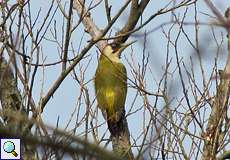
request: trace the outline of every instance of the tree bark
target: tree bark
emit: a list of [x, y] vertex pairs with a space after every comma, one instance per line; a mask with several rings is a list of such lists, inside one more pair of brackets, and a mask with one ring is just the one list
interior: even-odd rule
[[[205, 160], [209, 160], [216, 159], [216, 156], [218, 152], [218, 148], [220, 143], [221, 143], [223, 137], [222, 135], [224, 134], [221, 128], [223, 125], [224, 120], [226, 117], [228, 106], [229, 97], [230, 89], [230, 77], [229, 79], [230, 71], [230, 38], [229, 40], [230, 34], [230, 30], [228, 27], [228, 55], [226, 64], [224, 70], [219, 71], [220, 77], [220, 81], [218, 86], [217, 87], [217, 92], [213, 103], [211, 112], [206, 130], [207, 131], [203, 134], [204, 142], [203, 152], [202, 159]], [[225, 15], [227, 19], [227, 22], [230, 22], [230, 8], [228, 8]]]

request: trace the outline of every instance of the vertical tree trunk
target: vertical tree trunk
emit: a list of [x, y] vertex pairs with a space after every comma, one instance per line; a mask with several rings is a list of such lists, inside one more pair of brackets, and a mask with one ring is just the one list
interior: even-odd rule
[[110, 131], [111, 135], [113, 150], [116, 154], [123, 158], [127, 160], [131, 160], [135, 158], [134, 157], [131, 149], [130, 136], [127, 120], [125, 116], [125, 110], [124, 110], [122, 115], [120, 121], [116, 122], [112, 122], [108, 121], [108, 127]]
[[[230, 72], [230, 30], [228, 27], [228, 54], [227, 61], [225, 67], [223, 71], [219, 71], [220, 77], [220, 82], [218, 86], [217, 87], [217, 92], [212, 106], [212, 110], [209, 118], [208, 123], [206, 130], [206, 132], [202, 135], [205, 139], [202, 158], [203, 160], [207, 160], [216, 159], [216, 155], [218, 151], [219, 144], [221, 143], [222, 139], [222, 132], [221, 128], [222, 126], [227, 113], [230, 87], [230, 76], [229, 78]], [[225, 15], [227, 19], [228, 25], [230, 21], [230, 8], [228, 8]]]
[[12, 69], [11, 70], [10, 66], [3, 57], [0, 57], [0, 99], [2, 107], [3, 113], [3, 118], [6, 123], [15, 126], [15, 127], [19, 125], [11, 118], [15, 116], [10, 116], [11, 111], [19, 111], [19, 110], [25, 113], [24, 111], [25, 111], [22, 105], [22, 99], [16, 83], [16, 78], [14, 77]]

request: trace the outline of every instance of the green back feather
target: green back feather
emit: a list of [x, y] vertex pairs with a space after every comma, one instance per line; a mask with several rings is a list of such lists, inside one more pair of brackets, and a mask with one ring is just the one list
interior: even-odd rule
[[126, 97], [127, 91], [127, 75], [125, 66], [121, 63], [119, 63], [113, 62], [106, 57], [102, 55], [100, 58], [96, 72], [95, 79], [95, 85], [96, 95], [98, 103], [100, 109], [105, 110], [107, 113], [107, 118], [109, 119], [113, 119], [117, 122], [120, 118], [119, 116], [121, 111], [123, 111], [125, 104]]

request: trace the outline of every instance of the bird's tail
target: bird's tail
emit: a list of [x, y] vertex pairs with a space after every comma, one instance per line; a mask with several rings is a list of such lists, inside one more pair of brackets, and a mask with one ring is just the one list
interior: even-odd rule
[[126, 133], [126, 127], [125, 127], [127, 122], [126, 121], [125, 114], [125, 110], [123, 110], [120, 117], [118, 121], [117, 121], [113, 119], [109, 119], [107, 120], [108, 128], [111, 134], [111, 136], [112, 136], [116, 137], [122, 135], [125, 131]]

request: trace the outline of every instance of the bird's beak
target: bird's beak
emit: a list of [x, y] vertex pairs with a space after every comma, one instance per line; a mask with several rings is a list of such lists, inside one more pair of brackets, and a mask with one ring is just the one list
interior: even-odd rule
[[121, 44], [121, 47], [119, 53], [119, 58], [121, 55], [122, 51], [123, 51], [129, 46], [135, 43], [136, 42], [138, 41], [131, 41], [133, 42], [125, 43]]
[[124, 49], [125, 49], [129, 46], [135, 43], [137, 41], [133, 41], [131, 42], [122, 44], [121, 47], [122, 52]]

